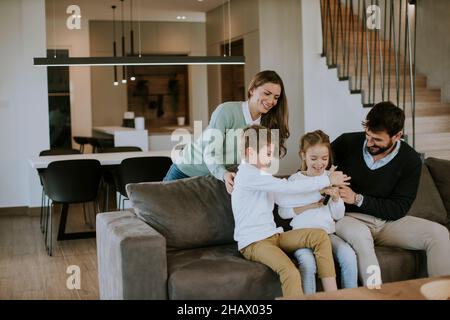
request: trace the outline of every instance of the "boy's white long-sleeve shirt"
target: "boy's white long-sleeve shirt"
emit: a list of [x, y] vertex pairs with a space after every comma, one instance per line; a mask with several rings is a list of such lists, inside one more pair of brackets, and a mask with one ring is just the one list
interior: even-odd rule
[[235, 223], [234, 238], [238, 243], [239, 251], [252, 243], [265, 239], [277, 233], [284, 232], [281, 227], [277, 228], [275, 223], [273, 214], [274, 204], [274, 193], [279, 192], [289, 194], [296, 194], [317, 191], [331, 184], [327, 175], [316, 177], [307, 177], [306, 179], [289, 181], [285, 179], [276, 178], [252, 165], [243, 162], [240, 166], [234, 181], [234, 186], [232, 194], [232, 206]]
[[[293, 218], [290, 224], [294, 229], [309, 228], [319, 228], [324, 229], [328, 234], [335, 233], [335, 221], [336, 221], [344, 217], [345, 211], [345, 206], [343, 201], [341, 198], [337, 201], [329, 200], [328, 205], [318, 208], [310, 209], [305, 211], [300, 214], [295, 214], [293, 208], [308, 205], [317, 202], [323, 197], [318, 190], [313, 190], [315, 191], [294, 194], [278, 193], [275, 194], [275, 201], [279, 207], [278, 212], [280, 216], [285, 219]], [[288, 181], [307, 181], [311, 178], [299, 172], [297, 172], [289, 177]], [[323, 172], [322, 177], [328, 177], [328, 172]]]

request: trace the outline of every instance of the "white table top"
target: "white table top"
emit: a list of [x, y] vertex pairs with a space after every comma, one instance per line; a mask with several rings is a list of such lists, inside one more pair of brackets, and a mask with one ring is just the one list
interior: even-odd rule
[[105, 153], [82, 154], [68, 155], [43, 156], [29, 159], [30, 166], [35, 169], [42, 169], [46, 168], [52, 161], [70, 160], [91, 159], [95, 159], [100, 161], [101, 165], [119, 165], [121, 161], [127, 158], [140, 157], [164, 156], [171, 157], [171, 150], [162, 150], [160, 151], [150, 151], [144, 152], [140, 151], [136, 152]]
[[96, 131], [109, 134], [114, 135], [115, 132], [134, 131], [140, 131], [134, 128], [125, 127], [113, 126], [103, 126], [101, 127], [95, 127], [91, 128], [95, 131]]

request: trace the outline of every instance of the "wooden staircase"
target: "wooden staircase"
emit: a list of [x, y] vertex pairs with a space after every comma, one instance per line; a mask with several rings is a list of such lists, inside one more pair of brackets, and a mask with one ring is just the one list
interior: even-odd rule
[[[428, 88], [426, 75], [414, 74], [414, 63], [409, 64], [409, 55], [404, 55], [404, 46], [406, 34], [400, 40], [389, 37], [388, 30], [386, 37], [383, 30], [378, 32], [370, 30], [365, 27], [366, 16], [364, 12], [356, 10], [358, 0], [321, 0], [324, 54], [329, 68], [337, 68], [339, 81], [348, 81], [351, 94], [360, 94], [363, 107], [370, 107], [377, 102], [390, 100], [403, 109], [406, 115], [405, 131], [410, 145], [414, 144], [417, 151], [425, 154], [425, 157], [435, 157], [450, 160], [450, 104], [441, 102], [441, 89]], [[394, 51], [394, 42], [396, 47], [403, 46], [400, 50]], [[413, 118], [415, 122], [414, 139], [413, 141]], [[405, 20], [406, 13], [402, 12]], [[349, 5], [353, 2], [353, 9]]]

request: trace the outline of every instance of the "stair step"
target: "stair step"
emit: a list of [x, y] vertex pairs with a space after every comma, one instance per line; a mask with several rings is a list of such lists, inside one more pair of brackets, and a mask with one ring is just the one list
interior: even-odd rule
[[[449, 104], [439, 103], [425, 103], [418, 101], [417, 100], [415, 106], [416, 110], [422, 109], [426, 109], [430, 108], [435, 109], [443, 109], [445, 110], [450, 109], [450, 105]], [[409, 107], [411, 106], [410, 103], [407, 103], [406, 106]]]
[[[416, 134], [429, 133], [441, 133], [450, 132], [450, 115], [441, 115], [439, 116], [434, 116], [416, 117], [415, 122]], [[412, 133], [412, 118], [408, 117], [405, 122], [406, 133]]]
[[416, 134], [416, 142], [415, 140], [416, 149], [425, 152], [434, 151], [438, 151], [446, 148], [450, 150], [450, 132], [446, 132], [444, 133], [436, 133], [420, 134]]
[[[435, 116], [446, 115], [450, 115], [450, 106], [446, 108], [439, 107], [437, 108], [430, 107], [424, 108], [417, 108], [416, 106], [415, 115], [417, 117]], [[407, 117], [411, 117], [412, 116], [412, 112], [411, 108], [409, 106], [405, 107], [405, 113]]]
[[447, 160], [450, 160], [450, 149], [441, 149], [443, 150], [439, 150], [433, 151], [425, 152], [425, 158], [433, 157], [435, 158]]

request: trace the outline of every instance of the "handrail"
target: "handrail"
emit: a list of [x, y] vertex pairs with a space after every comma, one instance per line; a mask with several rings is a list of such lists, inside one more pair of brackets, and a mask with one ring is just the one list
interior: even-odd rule
[[[362, 106], [371, 107], [377, 102], [391, 99], [391, 91], [395, 92], [394, 100], [399, 107], [412, 116], [412, 143], [415, 147], [415, 111], [416, 93], [415, 86], [416, 74], [417, 4], [419, 0], [384, 0], [384, 4], [381, 0], [320, 0], [320, 10], [323, 42], [322, 43], [322, 56], [326, 58], [326, 62], [329, 68], [337, 68], [337, 74], [340, 81], [349, 80], [349, 89], [352, 94], [360, 93], [362, 97]], [[373, 21], [374, 16], [384, 21], [375, 21], [375, 27], [367, 24]], [[409, 6], [415, 5], [414, 15], [410, 14]], [[376, 13], [367, 9], [372, 8], [377, 8]]]

